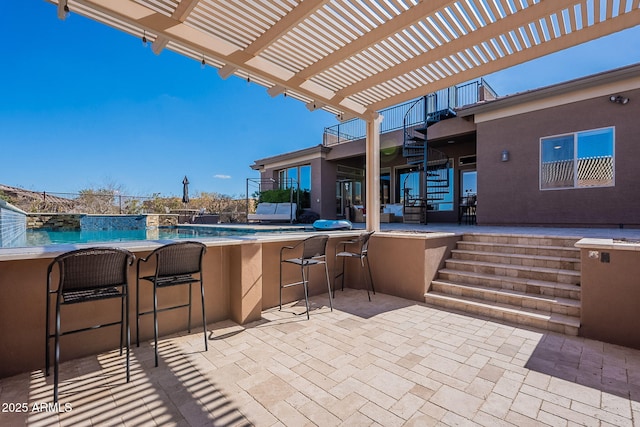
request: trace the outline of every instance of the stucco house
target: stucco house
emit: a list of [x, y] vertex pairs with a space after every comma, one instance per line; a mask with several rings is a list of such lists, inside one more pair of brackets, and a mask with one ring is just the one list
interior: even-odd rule
[[[508, 96], [497, 96], [483, 80], [444, 90], [384, 111], [380, 141], [380, 202], [383, 214], [381, 221], [438, 222], [474, 221], [482, 225], [598, 226], [632, 227], [640, 225], [639, 200], [636, 196], [640, 183], [638, 168], [640, 123], [640, 63], [630, 66]], [[258, 160], [250, 167], [259, 171], [263, 182], [292, 182], [311, 193], [307, 207], [324, 218], [347, 218], [361, 222], [365, 200], [365, 151], [364, 126], [358, 119], [324, 129], [323, 144]]]

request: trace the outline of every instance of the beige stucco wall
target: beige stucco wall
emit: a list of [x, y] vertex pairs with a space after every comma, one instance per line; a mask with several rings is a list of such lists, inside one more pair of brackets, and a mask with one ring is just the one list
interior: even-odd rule
[[[437, 276], [437, 270], [444, 266], [444, 260], [450, 257], [451, 251], [460, 237], [456, 235], [440, 235], [435, 234], [426, 238], [422, 235], [383, 233], [372, 238], [370, 249], [370, 258], [376, 291], [416, 301], [424, 301], [424, 294], [428, 291], [431, 281]], [[350, 273], [347, 277], [347, 283], [356, 283], [349, 286], [363, 288], [364, 284], [361, 272], [357, 270], [359, 266], [358, 262], [352, 261]]]
[[[640, 280], [640, 244], [614, 244], [611, 239], [583, 239], [577, 244], [581, 246], [581, 302], [582, 306], [580, 336], [634, 348], [640, 348]], [[603, 256], [605, 261], [608, 255], [609, 261], [603, 263]]]
[[[11, 261], [0, 261], [0, 284], [3, 296], [0, 302], [0, 377], [44, 367], [46, 273], [51, 257]], [[229, 318], [229, 287], [225, 280], [224, 267], [219, 261], [223, 248], [213, 247], [206, 252], [203, 269], [205, 288], [207, 320], [213, 322]], [[61, 360], [67, 360], [119, 347], [119, 336], [116, 326], [99, 330], [61, 337]], [[82, 324], [83, 320], [90, 317], [111, 321], [119, 319], [119, 301], [109, 300], [63, 307], [63, 327], [73, 328]], [[185, 309], [166, 312], [161, 315], [160, 330], [162, 335], [185, 330], [187, 326], [187, 313]], [[135, 266], [129, 269], [131, 331], [132, 343], [135, 343]], [[186, 301], [186, 286], [172, 289], [168, 288], [159, 293], [159, 304], [163, 305], [163, 301], [180, 299]], [[152, 290], [150, 285], [140, 284], [141, 311], [152, 309]], [[153, 338], [153, 315], [141, 317], [141, 341]], [[201, 325], [199, 288], [193, 286], [194, 308], [192, 314], [192, 326]], [[142, 269], [142, 273], [153, 273], [149, 264]], [[137, 257], [148, 255], [146, 251], [136, 253]]]

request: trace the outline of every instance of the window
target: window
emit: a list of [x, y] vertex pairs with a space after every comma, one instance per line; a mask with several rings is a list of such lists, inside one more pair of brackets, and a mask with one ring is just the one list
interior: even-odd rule
[[541, 138], [541, 151], [540, 190], [555, 189], [599, 187], [614, 186], [614, 128], [610, 127], [545, 138]]
[[449, 160], [446, 166], [442, 165], [429, 171], [427, 181], [427, 189], [428, 209], [431, 211], [452, 211], [454, 207], [453, 199], [454, 199], [454, 176], [453, 160]]
[[304, 165], [302, 166], [297, 166], [284, 169], [278, 171], [278, 179], [280, 188], [284, 189], [294, 186], [304, 191], [305, 190], [310, 191], [311, 187], [311, 165]]
[[311, 166], [309, 165], [299, 166], [299, 189], [304, 190], [311, 191]]
[[391, 203], [391, 176], [390, 172], [387, 168], [386, 170], [380, 172], [380, 201], [381, 205], [385, 205]]
[[311, 174], [311, 165], [303, 165], [301, 166], [296, 166], [284, 169], [278, 171], [278, 180], [280, 189], [286, 189], [292, 187], [297, 188], [300, 192], [300, 200], [301, 208], [310, 208]]
[[420, 177], [420, 173], [417, 167], [396, 168], [396, 189], [395, 193], [396, 203], [403, 203], [411, 201], [411, 200], [420, 199], [421, 190]]

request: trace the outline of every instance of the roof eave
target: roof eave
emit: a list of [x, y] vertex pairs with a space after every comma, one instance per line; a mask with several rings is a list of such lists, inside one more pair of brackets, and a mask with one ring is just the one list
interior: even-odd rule
[[628, 66], [595, 74], [556, 84], [515, 94], [497, 98], [492, 100], [484, 101], [468, 106], [462, 107], [456, 110], [458, 116], [462, 117], [466, 117], [495, 110], [499, 108], [505, 108], [524, 103], [546, 98], [552, 95], [556, 96], [561, 94], [594, 87], [607, 83], [625, 80], [640, 76], [640, 63]]
[[254, 170], [261, 170], [266, 165], [299, 158], [302, 157], [312, 155], [319, 155], [321, 156], [331, 151], [331, 147], [324, 146], [323, 144], [318, 144], [318, 145], [300, 150], [290, 152], [279, 155], [269, 157], [261, 159], [255, 160], [253, 165], [249, 166]]

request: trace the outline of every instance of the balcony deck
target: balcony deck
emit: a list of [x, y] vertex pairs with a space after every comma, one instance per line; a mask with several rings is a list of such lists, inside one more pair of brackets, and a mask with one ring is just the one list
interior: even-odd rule
[[[33, 412], [36, 403], [51, 402], [52, 380], [38, 370], [0, 380], [0, 425], [166, 425], [255, 425], [259, 426], [294, 425], [492, 425], [631, 425], [640, 415], [640, 351], [586, 339], [525, 329], [433, 308], [425, 304], [378, 293], [368, 303], [365, 291], [350, 290], [337, 291], [334, 312], [329, 312], [327, 294], [312, 297], [311, 321], [291, 313], [304, 311], [304, 304], [291, 303], [280, 313], [276, 308], [263, 311], [262, 320], [241, 326], [229, 321], [210, 324], [209, 351], [203, 352], [201, 334], [177, 334], [160, 340], [160, 367], [153, 367], [153, 348], [146, 342], [133, 350], [132, 383], [125, 383], [122, 357], [115, 351], [62, 363], [60, 404], [69, 412]], [[28, 413], [6, 413], [11, 403], [28, 403]]]

